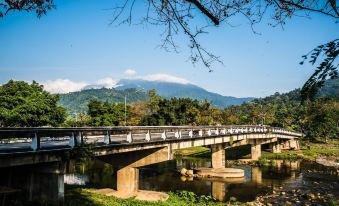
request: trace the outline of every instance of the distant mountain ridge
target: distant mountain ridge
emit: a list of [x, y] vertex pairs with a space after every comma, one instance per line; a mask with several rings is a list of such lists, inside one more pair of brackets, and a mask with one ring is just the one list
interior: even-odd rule
[[176, 83], [157, 81], [151, 81], [139, 79], [122, 79], [117, 83], [118, 87], [115, 88], [118, 90], [130, 89], [133, 88], [142, 89], [146, 91], [153, 89], [155, 89], [159, 95], [165, 98], [170, 98], [174, 97], [181, 98], [189, 98], [196, 99], [201, 101], [206, 99], [210, 101], [212, 105], [217, 107], [222, 108], [232, 105], [236, 105], [253, 100], [253, 97], [240, 98], [229, 96], [224, 96], [216, 93], [210, 92], [204, 89], [193, 84], [186, 84]]
[[[101, 101], [116, 102], [124, 103], [125, 94], [127, 97], [127, 102], [130, 103], [138, 101], [142, 101], [147, 99], [147, 90], [155, 89], [160, 96], [167, 98], [177, 97], [178, 98], [189, 98], [201, 100], [207, 99], [215, 106], [221, 108], [227, 107], [233, 105], [237, 105], [254, 100], [255, 98], [250, 97], [246, 98], [239, 98], [227, 96], [223, 96], [217, 93], [209, 92], [204, 89], [192, 84], [185, 84], [155, 81], [151, 81], [136, 79], [121, 79], [118, 83], [116, 88], [109, 89], [96, 87], [76, 92], [72, 92], [65, 94], [60, 94], [60, 99], [59, 104], [67, 109], [69, 113], [87, 112], [87, 104], [92, 99], [97, 99]], [[332, 96], [339, 97], [339, 79], [327, 80], [319, 92], [317, 96]], [[292, 94], [296, 101], [300, 101], [299, 89], [286, 93], [286, 95]], [[270, 96], [264, 98], [270, 98]]]
[[159, 81], [152, 81], [137, 79], [122, 79], [117, 83], [118, 87], [109, 89], [91, 85], [78, 92], [72, 92], [65, 94], [60, 94], [60, 99], [59, 104], [67, 109], [69, 113], [86, 112], [88, 102], [92, 99], [97, 99], [101, 101], [116, 102], [123, 103], [125, 95], [127, 95], [127, 102], [129, 103], [147, 99], [147, 90], [155, 89], [159, 95], [165, 98], [170, 98], [174, 97], [181, 98], [188, 98], [197, 99], [201, 101], [206, 99], [212, 103], [215, 107], [223, 108], [232, 105], [236, 105], [253, 100], [254, 98], [250, 97], [246, 98], [239, 98], [228, 96], [223, 96], [219, 94], [211, 92], [192, 84], [175, 83]]

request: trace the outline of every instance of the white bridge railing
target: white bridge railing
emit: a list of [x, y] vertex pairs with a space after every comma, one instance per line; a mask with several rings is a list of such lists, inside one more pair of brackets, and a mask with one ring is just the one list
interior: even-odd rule
[[34, 151], [42, 149], [46, 150], [56, 148], [73, 148], [85, 144], [93, 144], [97, 146], [120, 144], [130, 144], [143, 142], [160, 141], [164, 141], [176, 139], [197, 138], [203, 138], [213, 136], [224, 136], [228, 135], [264, 133], [281, 134], [297, 138], [302, 136], [302, 134], [284, 129], [269, 126], [247, 125], [229, 125], [225, 126], [142, 126], [120, 127], [92, 127], [56, 128], [50, 127], [28, 128], [0, 128], [0, 153], [4, 150], [9, 151], [20, 148], [27, 148]]

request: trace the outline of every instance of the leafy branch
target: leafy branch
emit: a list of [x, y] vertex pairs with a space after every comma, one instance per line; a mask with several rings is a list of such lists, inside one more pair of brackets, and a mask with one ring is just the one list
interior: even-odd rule
[[337, 64], [336, 60], [339, 54], [339, 38], [329, 42], [318, 46], [307, 54], [301, 57], [304, 59], [300, 63], [302, 66], [307, 59], [309, 63], [313, 65], [318, 61], [321, 61], [317, 67], [315, 71], [303, 86], [301, 91], [302, 99], [305, 100], [309, 99], [313, 100], [316, 95], [318, 91], [324, 84], [327, 79], [333, 79], [338, 78], [338, 70], [339, 64]]

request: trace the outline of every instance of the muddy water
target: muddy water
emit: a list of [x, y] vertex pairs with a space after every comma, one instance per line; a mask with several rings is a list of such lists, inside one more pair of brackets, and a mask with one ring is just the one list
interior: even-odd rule
[[[245, 178], [236, 180], [200, 179], [181, 177], [176, 170], [183, 168], [210, 167], [211, 163], [208, 159], [178, 159], [174, 160], [139, 168], [139, 189], [147, 190], [166, 191], [188, 190], [200, 195], [210, 195], [221, 201], [227, 201], [230, 197], [234, 197], [241, 201], [253, 201], [256, 197], [269, 193], [282, 187], [283, 186], [304, 187], [311, 184], [315, 179], [319, 182], [327, 182], [331, 191], [335, 194], [338, 193], [338, 177], [333, 175], [329, 175], [327, 169], [319, 166], [315, 163], [297, 161], [293, 162], [285, 160], [277, 160], [272, 165], [264, 167], [242, 166], [233, 166], [245, 170]], [[64, 202], [64, 198], [70, 186], [78, 186], [100, 188], [116, 188], [116, 169], [110, 165], [100, 161], [92, 161], [85, 163], [77, 164], [73, 163], [66, 166], [65, 172], [60, 172], [60, 168], [52, 165], [48, 167], [40, 168], [33, 168], [25, 167], [8, 169], [0, 171], [0, 205], [22, 205], [33, 201], [35, 206], [48, 200], [57, 200], [61, 206]], [[317, 190], [316, 186], [307, 188], [302, 188], [310, 191]], [[314, 171], [313, 176], [307, 176], [305, 172], [306, 170], [308, 175], [310, 170]]]

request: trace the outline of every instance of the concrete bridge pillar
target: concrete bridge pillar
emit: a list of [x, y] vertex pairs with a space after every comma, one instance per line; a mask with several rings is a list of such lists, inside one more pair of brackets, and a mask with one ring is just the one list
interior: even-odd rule
[[300, 149], [299, 145], [299, 141], [294, 139], [292, 139], [288, 141], [289, 143], [290, 149], [296, 149], [294, 150]]
[[261, 154], [261, 144], [259, 143], [254, 143], [256, 144], [252, 144], [251, 147], [251, 156], [252, 160], [258, 160], [260, 158]]
[[224, 168], [225, 166], [225, 152], [224, 145], [222, 144], [214, 144], [216, 145], [211, 145], [212, 164], [212, 168]]
[[273, 143], [272, 144], [272, 153], [281, 153], [281, 145], [277, 142]]
[[132, 193], [138, 191], [139, 181], [139, 171], [137, 168], [131, 167], [126, 167], [119, 169], [117, 172], [117, 191], [125, 193]]

